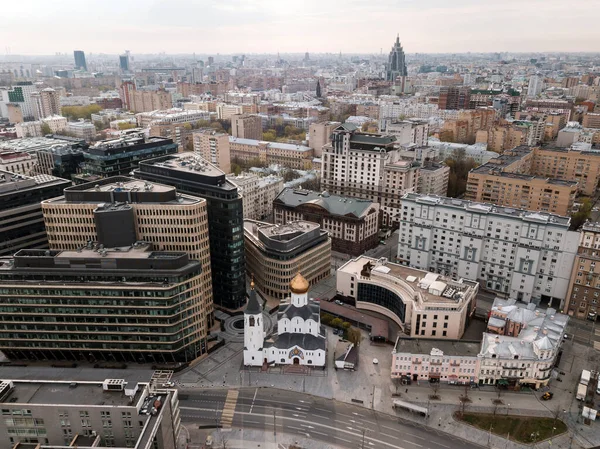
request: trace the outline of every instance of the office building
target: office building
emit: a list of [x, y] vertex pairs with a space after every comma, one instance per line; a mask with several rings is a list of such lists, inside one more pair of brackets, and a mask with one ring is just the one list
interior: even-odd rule
[[126, 54], [120, 55], [119, 58], [119, 66], [122, 73], [128, 73], [130, 70], [130, 64], [129, 55], [127, 52]]
[[48, 449], [65, 448], [89, 449], [101, 447], [174, 449], [178, 448], [177, 439], [181, 430], [178, 390], [162, 388], [154, 382], [125, 381], [125, 379], [106, 379], [101, 381], [83, 380], [79, 378], [66, 377], [60, 380], [32, 380], [8, 379], [0, 382], [0, 403], [4, 417], [0, 424], [2, 447], [13, 449]]
[[96, 136], [96, 129], [93, 123], [81, 120], [76, 122], [68, 122], [66, 129], [72, 136], [90, 142], [94, 140]]
[[193, 142], [194, 152], [201, 157], [217, 167], [225, 173], [231, 173], [231, 161], [229, 140], [230, 136], [225, 133], [219, 133], [213, 130], [204, 130], [193, 133]]
[[[22, 249], [11, 258], [0, 259], [0, 280], [7, 290], [1, 317], [5, 324], [0, 335], [0, 347], [7, 358], [25, 360], [61, 360], [108, 361], [151, 363], [187, 363], [206, 353], [207, 322], [202, 287], [203, 270], [200, 261], [190, 259], [186, 252], [170, 252], [152, 251], [152, 245], [144, 242], [126, 246], [131, 239], [135, 240], [133, 208], [125, 204], [111, 207], [98, 207], [93, 215], [100, 236], [106, 243], [95, 248], [91, 244], [76, 250], [54, 250]], [[33, 288], [40, 296], [30, 297]], [[77, 301], [69, 300], [75, 294]]]
[[440, 88], [438, 107], [439, 109], [444, 110], [448, 109], [453, 110], [469, 109], [470, 105], [470, 88], [465, 86], [445, 86]]
[[585, 128], [590, 128], [599, 129], [600, 127], [600, 113], [598, 112], [595, 113], [591, 112], [587, 112], [583, 114], [582, 125]]
[[577, 246], [578, 234], [569, 230], [570, 218], [543, 212], [536, 212], [437, 196], [407, 194], [402, 199], [402, 217], [399, 233], [398, 261], [402, 264], [458, 278], [478, 280], [484, 289], [528, 303], [548, 304], [552, 307], [558, 307], [565, 301]]
[[207, 199], [208, 231], [210, 239], [210, 252], [213, 281], [213, 294], [215, 305], [230, 309], [237, 309], [243, 306], [246, 301], [244, 240], [243, 235], [243, 218], [242, 199], [236, 186], [228, 180], [221, 170], [194, 154], [179, 153], [140, 162], [139, 167], [133, 172], [136, 178], [175, 186], [179, 192]]
[[58, 115], [50, 115], [40, 120], [42, 124], [46, 124], [50, 130], [52, 134], [62, 133], [62, 132], [67, 130], [68, 121], [65, 117]]
[[34, 106], [31, 96], [34, 92], [37, 92], [37, 88], [29, 81], [21, 81], [13, 84], [12, 88], [7, 91], [8, 103], [13, 103], [18, 104], [21, 108], [22, 115], [25, 120], [31, 120], [35, 119]]
[[357, 132], [356, 125], [344, 124], [334, 129], [332, 142], [324, 146], [321, 171], [321, 180], [323, 189], [332, 194], [359, 198], [379, 203], [382, 213], [381, 225], [389, 227], [397, 226], [400, 212], [400, 199], [404, 193], [415, 192], [418, 184], [419, 171], [417, 162], [403, 159], [395, 136]]
[[403, 384], [420, 381], [441, 382], [451, 384], [474, 385], [496, 385], [502, 388], [518, 388], [526, 387], [537, 389], [547, 385], [551, 378], [551, 371], [557, 362], [569, 317], [558, 313], [552, 308], [543, 310], [535, 308], [533, 304], [526, 305], [519, 304], [514, 300], [505, 300], [496, 298], [491, 310], [487, 329], [480, 344], [466, 341], [453, 342], [418, 340], [398, 337], [392, 355], [391, 377], [398, 380]]
[[322, 149], [324, 145], [328, 144], [331, 140], [333, 129], [342, 124], [339, 122], [326, 121], [322, 122], [311, 123], [309, 126], [308, 138], [309, 146], [313, 151], [314, 156], [318, 158], [322, 156]]
[[249, 139], [262, 140], [262, 120], [258, 115], [242, 114], [236, 114], [231, 117], [231, 133], [233, 137]]
[[162, 125], [192, 123], [202, 120], [207, 121], [211, 119], [209, 112], [197, 110], [185, 110], [178, 108], [173, 108], [166, 110], [157, 110], [135, 114], [138, 126], [143, 128], [156, 125]]
[[22, 110], [20, 104], [16, 103], [7, 103], [6, 106], [7, 116], [9, 123], [15, 124], [20, 123], [24, 121]]
[[573, 316], [579, 319], [587, 319], [596, 322], [600, 308], [600, 282], [599, 273], [595, 271], [596, 263], [600, 258], [600, 224], [595, 222], [588, 221], [581, 228], [576, 257], [573, 265], [567, 297], [563, 309], [563, 313]]
[[[207, 205], [205, 200], [180, 193], [173, 186], [118, 176], [67, 188], [62, 196], [44, 201], [41, 205], [49, 243], [51, 249], [74, 251], [98, 240], [105, 247], [117, 247], [131, 244], [130, 240], [150, 242], [157, 251], [184, 252], [193, 260], [199, 261], [202, 272], [194, 285], [199, 289], [198, 306], [193, 311], [205, 333], [212, 320], [212, 285], [207, 216]], [[120, 234], [107, 234], [112, 229]]]
[[177, 145], [170, 139], [155, 137], [145, 138], [139, 135], [132, 135], [117, 139], [101, 141], [90, 147], [84, 154], [84, 162], [81, 168], [82, 173], [73, 178], [75, 183], [80, 183], [111, 176], [122, 175], [129, 175], [138, 165], [143, 160], [177, 152]]
[[290, 282], [299, 272], [303, 273], [309, 285], [313, 285], [330, 276], [331, 266], [331, 240], [326, 232], [316, 223], [304, 221], [298, 221], [290, 222], [284, 225], [279, 225], [251, 220], [244, 220], [244, 234], [246, 254], [246, 273], [253, 278], [257, 290], [264, 296], [272, 298], [283, 299], [288, 295]]
[[288, 285], [288, 289], [291, 293], [290, 297], [280, 301], [277, 316], [277, 330], [275, 334], [266, 338], [262, 308], [258, 302], [252, 282], [249, 300], [244, 312], [244, 366], [301, 365], [325, 368], [327, 349], [327, 336], [324, 329], [321, 325], [320, 310], [320, 303], [308, 299], [309, 283], [299, 271]]
[[406, 335], [416, 338], [429, 339], [460, 339], [474, 314], [479, 284], [466, 278], [456, 280], [439, 274], [388, 262], [387, 258], [375, 259], [363, 255], [348, 261], [337, 270], [336, 286], [338, 293], [355, 301], [357, 308], [379, 313], [394, 321]]
[[237, 176], [228, 174], [227, 179], [236, 185], [243, 200], [243, 211], [244, 219], [261, 220], [271, 220], [273, 213], [273, 202], [283, 188], [284, 183], [282, 177], [273, 175], [263, 177], [250, 173], [243, 173]]
[[134, 81], [130, 80], [124, 80], [119, 87], [119, 96], [121, 100], [124, 110], [133, 110], [132, 106], [131, 97], [132, 92], [136, 90], [136, 86]]
[[69, 181], [47, 175], [39, 175], [31, 177], [7, 172], [0, 172], [0, 256], [6, 256], [11, 255], [21, 249], [28, 248], [48, 248], [48, 243], [46, 231], [44, 225], [40, 201], [62, 195], [63, 189], [71, 185]]
[[132, 111], [137, 113], [154, 111], [159, 110], [166, 110], [173, 107], [171, 93], [163, 90], [154, 91], [146, 90], [137, 90], [131, 89], [127, 83], [125, 88], [123, 89], [127, 91], [129, 101], [128, 108]]
[[231, 159], [233, 160], [237, 159], [244, 162], [257, 161], [268, 165], [275, 164], [291, 169], [304, 170], [312, 168], [313, 150], [309, 147], [299, 145], [275, 142], [269, 142], [257, 140], [229, 137], [229, 148]]
[[299, 220], [311, 221], [319, 224], [323, 230], [328, 232], [332, 240], [332, 250], [355, 256], [362, 254], [368, 250], [377, 246], [379, 241], [378, 237], [380, 214], [380, 208], [378, 203], [367, 200], [331, 195], [326, 192], [320, 194], [312, 191], [286, 188], [279, 193], [273, 202], [274, 223], [283, 225]]
[[419, 178], [417, 188], [417, 193], [421, 194], [425, 194], [443, 196], [447, 195], [450, 171], [450, 167], [443, 163], [442, 164], [430, 161], [424, 161], [420, 168]]
[[87, 71], [87, 65], [86, 61], [85, 54], [83, 51], [79, 50], [75, 50], [74, 53], [75, 68], [76, 70], [80, 70]]

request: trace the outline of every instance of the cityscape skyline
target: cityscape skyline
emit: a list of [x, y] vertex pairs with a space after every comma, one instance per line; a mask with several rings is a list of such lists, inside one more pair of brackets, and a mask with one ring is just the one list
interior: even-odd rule
[[[365, 5], [357, 1], [318, 3], [312, 0], [283, 8], [271, 1], [251, 2], [230, 2], [226, 4], [175, 2], [155, 2], [148, 5], [136, 2], [128, 3], [129, 10], [140, 15], [135, 22], [115, 22], [114, 17], [124, 17], [123, 5], [113, 0], [104, 3], [90, 2], [89, 9], [96, 12], [92, 15], [81, 9], [75, 0], [68, 0], [64, 10], [58, 11], [40, 0], [28, 0], [19, 11], [8, 9], [5, 25], [0, 32], [0, 40], [5, 42], [4, 54], [38, 55], [72, 51], [75, 47], [89, 53], [120, 53], [127, 47], [134, 53], [291, 53], [311, 52], [320, 53], [388, 53], [390, 37], [399, 33], [402, 44], [408, 53], [508, 52], [593, 52], [600, 33], [591, 27], [578, 27], [596, 13], [600, 13], [600, 2], [595, 0], [586, 5], [585, 10], [571, 8], [560, 2], [543, 2], [535, 0], [524, 3], [511, 0], [483, 7], [470, 0], [460, 0], [449, 6], [438, 0], [428, 0], [423, 3], [407, 0], [399, 4], [385, 0]], [[79, 29], [75, 40], [69, 27], [53, 27], [53, 38], [49, 40], [44, 31], [56, 21], [87, 24]], [[20, 30], [23, 14], [28, 15], [30, 33], [15, 41], [14, 36]], [[544, 25], [560, 16], [562, 26], [549, 28]], [[508, 33], [506, 23], [519, 32]], [[343, 5], [345, 15], [339, 18], [339, 10]], [[98, 40], [98, 33], [111, 37]], [[351, 31], [363, 28], [365, 33]], [[339, 20], [330, 20], [336, 13]], [[577, 26], [578, 33], [569, 32]]]

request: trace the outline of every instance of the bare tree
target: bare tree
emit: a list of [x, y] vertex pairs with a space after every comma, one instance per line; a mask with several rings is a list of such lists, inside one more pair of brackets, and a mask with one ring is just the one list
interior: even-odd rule
[[429, 396], [430, 399], [435, 400], [439, 399], [439, 397], [438, 392], [440, 387], [440, 383], [438, 382], [430, 382], [430, 386], [432, 390], [432, 394], [430, 395]]
[[400, 377], [395, 377], [391, 379], [395, 387], [395, 393], [398, 394], [398, 390], [399, 388], [402, 383], [402, 378]]

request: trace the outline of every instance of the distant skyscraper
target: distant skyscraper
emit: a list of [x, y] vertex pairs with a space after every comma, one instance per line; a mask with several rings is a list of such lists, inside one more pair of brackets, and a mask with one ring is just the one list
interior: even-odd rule
[[527, 97], [535, 97], [541, 93], [543, 89], [543, 78], [540, 73], [536, 73], [535, 75], [530, 78], [528, 86]]
[[84, 52], [80, 50], [75, 50], [74, 52], [75, 68], [79, 70], [80, 69], [87, 71], [87, 66]]
[[129, 56], [128, 54], [124, 54], [119, 56], [119, 62], [120, 68], [122, 72], [129, 72], [130, 68]]
[[387, 70], [386, 79], [389, 81], [395, 81], [399, 77], [403, 77], [407, 76], [407, 70], [405, 60], [405, 55], [402, 47], [399, 40], [399, 35], [398, 35], [395, 43], [390, 53], [387, 66]]

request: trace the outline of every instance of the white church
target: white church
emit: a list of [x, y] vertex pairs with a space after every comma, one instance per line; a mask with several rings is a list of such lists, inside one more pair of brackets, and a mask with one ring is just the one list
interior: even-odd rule
[[256, 296], [253, 282], [251, 286], [251, 290], [247, 306], [244, 312], [244, 365], [249, 366], [276, 365], [302, 365], [324, 367], [326, 362], [326, 336], [320, 322], [320, 306], [318, 302], [309, 301], [308, 297], [309, 283], [299, 272], [290, 283], [291, 296], [281, 301], [278, 313], [277, 332], [266, 340], [265, 335], [262, 308]]

